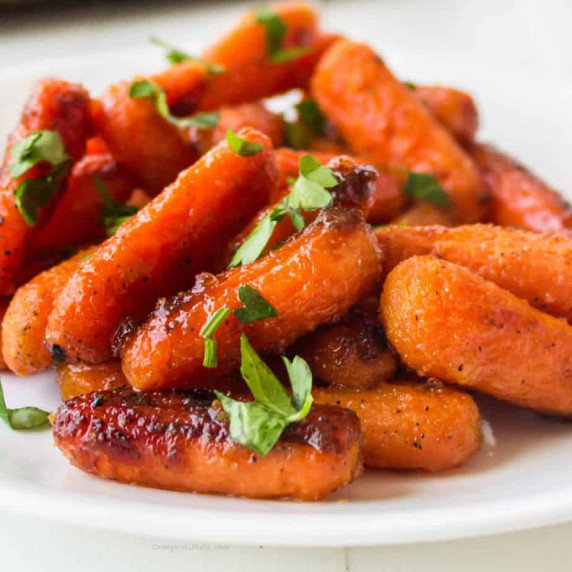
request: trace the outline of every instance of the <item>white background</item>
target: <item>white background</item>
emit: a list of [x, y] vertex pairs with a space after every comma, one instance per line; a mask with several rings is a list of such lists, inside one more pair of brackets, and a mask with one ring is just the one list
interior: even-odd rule
[[[0, 552], [3, 568], [40, 571], [61, 570], [205, 570], [273, 570], [383, 570], [394, 571], [505, 570], [571, 570], [572, 566], [569, 547], [572, 524], [523, 533], [477, 539], [411, 546], [347, 549], [288, 549], [221, 547], [103, 532], [68, 526], [2, 513], [0, 520]], [[461, 1], [447, 0], [395, 0], [367, 1], [323, 2], [326, 26], [362, 38], [370, 38], [385, 46], [384, 53], [391, 61], [391, 53], [419, 52], [424, 57], [451, 58], [471, 66], [523, 70], [535, 83], [541, 76], [546, 83], [546, 107], [555, 91], [572, 89], [572, 3], [568, 1], [500, 0]], [[241, 9], [240, 4], [217, 4], [210, 1], [208, 9], [193, 3], [155, 3], [153, 8], [102, 4], [81, 11], [63, 8], [56, 12], [43, 12], [35, 17], [0, 14], [0, 65], [26, 64], [39, 59], [64, 57], [71, 52], [85, 54], [86, 65], [96, 65], [91, 56], [92, 51], [138, 47], [151, 33], [173, 41], [204, 43], [224, 26], [230, 24]], [[503, 145], [519, 153], [522, 158], [534, 161], [534, 132], [527, 141], [513, 141], [507, 133]], [[552, 165], [548, 178], [557, 182], [571, 181], [568, 165]]]

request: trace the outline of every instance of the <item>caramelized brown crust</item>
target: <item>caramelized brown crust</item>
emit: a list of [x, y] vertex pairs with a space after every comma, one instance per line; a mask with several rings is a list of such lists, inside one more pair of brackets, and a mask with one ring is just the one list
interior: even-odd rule
[[241, 332], [245, 333], [254, 347], [261, 352], [280, 352], [301, 336], [313, 330], [319, 325], [343, 316], [351, 307], [376, 289], [381, 271], [381, 256], [374, 236], [358, 210], [333, 208], [324, 210], [315, 221], [299, 235], [255, 262], [217, 276], [207, 276], [189, 292], [181, 294], [170, 301], [162, 300], [146, 322], [128, 338], [123, 347], [123, 369], [131, 385], [139, 389], [156, 389], [194, 386], [206, 372], [203, 367], [204, 341], [200, 335], [201, 330], [218, 308], [233, 310], [242, 306], [237, 293], [239, 286], [247, 284], [259, 291], [278, 313], [280, 317], [260, 320], [242, 326], [232, 314], [216, 331], [219, 366], [223, 371], [240, 363], [239, 341]]
[[353, 391], [349, 389], [314, 389], [313, 394], [316, 403], [335, 405], [352, 410], [358, 415], [365, 440], [362, 449], [365, 466], [377, 468], [404, 469], [418, 469], [430, 471], [442, 471], [462, 465], [479, 450], [481, 439], [480, 416], [476, 403], [470, 395], [434, 382], [427, 384], [416, 382], [393, 382], [365, 391]]
[[292, 353], [300, 356], [307, 361], [315, 377], [331, 385], [353, 389], [367, 389], [384, 382], [391, 378], [397, 366], [396, 358], [389, 349], [382, 327], [376, 315], [371, 313], [360, 307], [356, 307], [346, 316], [334, 324], [321, 326], [313, 332], [300, 339], [292, 349]]
[[353, 412], [330, 406], [316, 406], [302, 422], [288, 426], [276, 446], [263, 458], [230, 438], [228, 420], [218, 403], [208, 394], [202, 396], [193, 392], [139, 393], [125, 389], [91, 394], [70, 400], [60, 406], [54, 424], [55, 443], [75, 467], [103, 478], [144, 486], [201, 493], [225, 494], [255, 498], [293, 498], [305, 500], [318, 500], [349, 482], [361, 472], [359, 421]]
[[58, 80], [45, 80], [36, 84], [22, 114], [19, 125], [10, 136], [0, 173], [0, 297], [13, 293], [17, 285], [17, 280], [34, 235], [37, 233], [39, 226], [56, 203], [57, 197], [45, 207], [39, 209], [39, 223], [34, 227], [30, 227], [20, 213], [14, 200], [14, 193], [21, 182], [27, 179], [45, 176], [50, 172], [51, 166], [46, 163], [40, 163], [15, 180], [10, 176], [11, 149], [19, 142], [35, 131], [46, 130], [58, 131], [67, 152], [75, 162], [84, 155], [86, 143], [92, 132], [89, 95], [81, 86]]
[[193, 166], [182, 173], [175, 182], [128, 221], [89, 258], [73, 275], [57, 299], [48, 324], [47, 339], [50, 348], [63, 355], [61, 361], [71, 362], [79, 360], [91, 363], [103, 363], [112, 357], [111, 340], [120, 322], [126, 315], [141, 318], [151, 309], [159, 296], [170, 296], [191, 284], [197, 272], [207, 269], [226, 243], [268, 199], [269, 190], [276, 181], [277, 174], [269, 138], [255, 130], [245, 129], [240, 132], [240, 136], [263, 146], [263, 150], [251, 157], [242, 157], [233, 152], [225, 141], [214, 148]]
[[565, 322], [534, 309], [527, 302], [464, 268], [446, 261], [427, 256], [410, 258], [397, 266], [386, 279], [381, 299], [381, 313], [387, 337], [404, 362], [422, 376], [436, 377], [446, 382], [478, 390], [498, 398], [542, 413], [566, 416], [572, 415], [572, 327]]
[[439, 227], [405, 227], [393, 226], [378, 228], [375, 232], [386, 257], [384, 272], [388, 272], [403, 260], [415, 255], [431, 254], [443, 259], [465, 267], [528, 301], [531, 305], [552, 315], [572, 320], [572, 238], [554, 235], [544, 235], [490, 225], [468, 225], [450, 229]]

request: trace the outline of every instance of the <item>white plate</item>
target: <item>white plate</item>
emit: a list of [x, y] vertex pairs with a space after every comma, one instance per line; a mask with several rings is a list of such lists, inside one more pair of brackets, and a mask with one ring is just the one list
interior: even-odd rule
[[[61, 521], [118, 530], [203, 541], [246, 544], [324, 546], [404, 543], [445, 539], [529, 528], [572, 519], [572, 425], [539, 418], [529, 413], [485, 400], [481, 410], [492, 425], [498, 446], [487, 447], [464, 468], [440, 475], [370, 472], [324, 503], [270, 502], [176, 493], [134, 487], [98, 480], [72, 468], [52, 445], [50, 432], [17, 434], [2, 426], [0, 432], [0, 507]], [[508, 70], [472, 66], [452, 57], [439, 59], [418, 54], [384, 54], [403, 78], [447, 83], [467, 88], [476, 95], [485, 119], [485, 135], [512, 151], [560, 188], [572, 188], [572, 172], [569, 166], [572, 90], [570, 85], [555, 85], [550, 78], [533, 78]], [[155, 51], [143, 47], [134, 51], [71, 56], [67, 60], [40, 62], [31, 66], [1, 70], [2, 102], [0, 109], [0, 135], [3, 139], [13, 124], [33, 80], [49, 74], [83, 82], [96, 93], [113, 80], [140, 72], [143, 60], [150, 70], [160, 63]], [[21, 380], [5, 374], [4, 383], [9, 406], [34, 405], [56, 408], [58, 400], [52, 373]], [[546, 85], [550, 85], [550, 105], [546, 104]]]

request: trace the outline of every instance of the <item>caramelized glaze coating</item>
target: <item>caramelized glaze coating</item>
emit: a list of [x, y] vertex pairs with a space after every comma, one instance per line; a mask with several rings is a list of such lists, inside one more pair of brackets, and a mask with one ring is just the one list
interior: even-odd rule
[[484, 214], [483, 185], [478, 172], [470, 158], [447, 131], [393, 74], [369, 46], [344, 40], [333, 45], [321, 60], [312, 79], [312, 92], [326, 115], [355, 153], [377, 164], [406, 168], [412, 171], [432, 173], [452, 198], [457, 222], [478, 222]]
[[419, 469], [429, 471], [442, 471], [462, 465], [478, 452], [481, 442], [481, 430], [479, 410], [472, 397], [466, 393], [434, 382], [428, 384], [410, 381], [388, 383], [366, 391], [353, 391], [349, 389], [314, 389], [313, 394], [316, 403], [335, 405], [354, 411], [359, 417], [364, 440], [362, 450], [365, 465], [374, 468], [405, 469]]
[[449, 212], [432, 204], [424, 202], [418, 202], [400, 215], [393, 219], [390, 224], [402, 226], [432, 226], [436, 225], [445, 226], [452, 226], [452, 219]]
[[464, 268], [446, 261], [427, 256], [410, 258], [397, 266], [386, 279], [381, 299], [380, 311], [387, 337], [404, 362], [422, 376], [435, 377], [449, 383], [478, 390], [505, 401], [543, 413], [565, 416], [572, 416], [572, 327], [565, 322], [534, 309], [527, 302]]
[[93, 254], [97, 247], [92, 247], [73, 256], [69, 259], [46, 270], [37, 275], [18, 289], [12, 299], [2, 322], [2, 351], [5, 360], [10, 370], [19, 375], [30, 375], [52, 366], [52, 358], [45, 345], [45, 337], [48, 320], [54, 306], [54, 301], [61, 292], [72, 274], [80, 267], [84, 260]]
[[415, 255], [430, 254], [465, 267], [529, 302], [533, 306], [552, 315], [572, 320], [572, 239], [555, 235], [544, 235], [490, 225], [467, 225], [450, 229], [439, 227], [408, 227], [390, 226], [376, 229], [375, 233], [386, 256], [384, 271], [388, 272], [403, 260]]
[[509, 226], [539, 232], [556, 232], [568, 235], [572, 235], [572, 211], [569, 205], [558, 192], [513, 159], [489, 145], [479, 144], [472, 147], [471, 154], [490, 190], [491, 195], [488, 210], [488, 220], [496, 225]]
[[[10, 298], [0, 298], [0, 322], [2, 322], [8, 308], [10, 302]], [[2, 352], [0, 352], [0, 370], [7, 370], [8, 368], [4, 358], [3, 357]], [[2, 339], [1, 328], [0, 331], [0, 347], [2, 347]]]
[[121, 363], [117, 360], [96, 365], [86, 364], [60, 364], [57, 368], [56, 380], [62, 400], [67, 401], [78, 396], [87, 394], [97, 391], [103, 391], [112, 390], [124, 387], [128, 385], [121, 369]]
[[108, 479], [131, 484], [182, 491], [240, 496], [252, 498], [292, 498], [304, 500], [318, 500], [349, 482], [361, 472], [359, 421], [353, 412], [330, 406], [315, 406], [303, 421], [288, 426], [273, 449], [263, 458], [230, 438], [227, 416], [210, 394], [172, 392], [139, 393], [126, 389], [91, 394], [73, 399], [60, 406], [54, 424], [54, 435], [56, 444], [73, 465], [84, 471]]
[[333, 324], [321, 326], [313, 332], [302, 338], [295, 345], [291, 353], [300, 356], [307, 361], [315, 377], [331, 385], [353, 389], [367, 389], [384, 382], [391, 378], [397, 366], [396, 358], [389, 349], [382, 327], [376, 315], [360, 307], [351, 309], [349, 314]]
[[239, 136], [263, 145], [263, 151], [249, 157], [242, 157], [234, 153], [225, 142], [218, 145], [188, 170], [184, 171], [175, 182], [128, 221], [109, 239], [74, 273], [56, 301], [49, 321], [46, 339], [50, 349], [68, 362], [79, 360], [90, 363], [102, 363], [111, 359], [111, 340], [120, 322], [126, 316], [141, 318], [152, 308], [159, 296], [170, 296], [191, 284], [197, 273], [208, 268], [227, 242], [268, 200], [269, 190], [276, 181], [277, 173], [269, 139], [255, 130], [244, 129]]
[[60, 135], [67, 152], [75, 162], [84, 155], [86, 143], [92, 132], [89, 94], [81, 86], [58, 80], [43, 80], [35, 85], [22, 113], [19, 124], [10, 136], [0, 173], [0, 296], [5, 296], [13, 293], [18, 283], [18, 276], [24, 263], [32, 240], [47, 215], [57, 202], [57, 196], [46, 206], [39, 209], [38, 224], [31, 228], [21, 215], [14, 200], [14, 194], [20, 183], [27, 179], [45, 176], [50, 172], [51, 166], [47, 163], [39, 163], [14, 181], [10, 174], [11, 150], [15, 145], [33, 132], [43, 130], [57, 131]]
[[240, 364], [239, 336], [243, 331], [258, 352], [279, 353], [304, 334], [311, 332], [319, 325], [340, 318], [356, 303], [374, 292], [378, 285], [381, 268], [381, 255], [374, 236], [358, 210], [333, 208], [322, 211], [318, 218], [299, 235], [255, 262], [228, 271], [218, 276], [209, 275], [198, 281], [192, 291], [181, 294], [169, 301], [161, 300], [146, 322], [134, 333], [127, 336], [122, 349], [123, 370], [131, 385], [139, 389], [159, 389], [194, 386], [203, 375], [204, 341], [199, 332], [219, 307], [233, 310], [242, 306], [238, 296], [238, 287], [247, 284], [259, 291], [278, 313], [278, 317], [240, 324], [233, 314], [218, 328], [215, 336], [218, 346], [219, 369], [223, 372]]

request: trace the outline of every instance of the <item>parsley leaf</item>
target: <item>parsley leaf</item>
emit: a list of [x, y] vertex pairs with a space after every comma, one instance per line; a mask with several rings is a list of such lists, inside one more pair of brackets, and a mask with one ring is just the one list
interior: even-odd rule
[[204, 355], [203, 366], [209, 368], [215, 368], [218, 366], [217, 353], [217, 345], [216, 341], [213, 337], [219, 327], [226, 319], [230, 313], [230, 310], [226, 308], [219, 308], [211, 317], [202, 329], [200, 334], [205, 340], [205, 351]]
[[433, 175], [426, 173], [420, 173], [410, 172], [406, 181], [404, 188], [405, 194], [417, 200], [428, 202], [442, 208], [449, 209], [452, 207], [452, 202], [450, 197], [441, 186], [437, 179]]
[[311, 393], [312, 383], [312, 376], [309, 368], [304, 360], [297, 356], [292, 363], [284, 358], [294, 395], [293, 399], [270, 369], [260, 358], [243, 333], [241, 339], [241, 373], [255, 400], [251, 402], [239, 402], [215, 390], [215, 392], [230, 420], [230, 432], [232, 439], [256, 451], [259, 455], [264, 456], [271, 450], [288, 424], [301, 420], [307, 415], [311, 408], [313, 401]]
[[219, 118], [219, 114], [215, 112], [199, 113], [187, 118], [179, 118], [172, 115], [167, 102], [167, 98], [165, 90], [152, 82], [148, 80], [140, 80], [131, 84], [129, 92], [130, 97], [136, 99], [141, 99], [150, 98], [154, 100], [155, 106], [157, 111], [165, 120], [179, 128], [195, 127], [201, 129], [213, 128], [217, 125]]
[[287, 26], [280, 16], [267, 6], [262, 6], [255, 10], [256, 18], [256, 23], [260, 24], [264, 27], [266, 39], [267, 54], [272, 62], [276, 63], [280, 63], [292, 60], [306, 53], [308, 49], [301, 47], [296, 47], [283, 49], [283, 44], [287, 31]]
[[289, 145], [295, 149], [303, 149], [308, 147], [313, 137], [318, 137], [324, 134], [326, 122], [325, 118], [320, 109], [318, 104], [315, 100], [307, 98], [301, 101], [294, 106], [297, 114], [297, 121], [286, 121], [286, 137]]
[[405, 81], [404, 84], [410, 91], [414, 91], [417, 89], [416, 84], [413, 83], [409, 81]]
[[224, 73], [225, 69], [223, 65], [209, 63], [186, 52], [156, 37], [151, 36], [148, 40], [152, 43], [167, 50], [165, 57], [169, 62], [175, 65], [187, 61], [195, 61], [206, 66], [208, 72], [213, 75]]
[[57, 131], [44, 130], [33, 132], [25, 138], [14, 145], [10, 151], [12, 160], [9, 164], [10, 174], [14, 180], [23, 174], [35, 165], [41, 162], [47, 162], [53, 167], [59, 167], [72, 159], [67, 153], [60, 135]]
[[257, 154], [263, 149], [263, 145], [259, 143], [249, 141], [237, 135], [229, 128], [226, 135], [226, 139], [231, 149], [239, 156], [246, 157], [252, 156]]
[[36, 428], [45, 425], [49, 419], [49, 413], [36, 407], [25, 407], [14, 409], [7, 408], [1, 383], [0, 384], [0, 418], [14, 430], [23, 430]]
[[95, 177], [94, 181], [95, 185], [103, 200], [103, 208], [100, 217], [100, 225], [106, 227], [108, 236], [112, 236], [120, 226], [138, 212], [138, 207], [115, 201], [108, 191], [104, 184], [99, 177]]
[[240, 323], [247, 324], [259, 320], [267, 318], [278, 317], [278, 313], [274, 307], [265, 299], [259, 291], [247, 284], [239, 287], [238, 292], [238, 296], [244, 307], [234, 310], [234, 314]]

